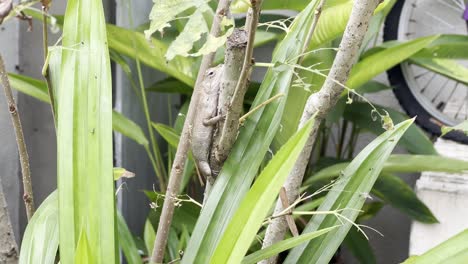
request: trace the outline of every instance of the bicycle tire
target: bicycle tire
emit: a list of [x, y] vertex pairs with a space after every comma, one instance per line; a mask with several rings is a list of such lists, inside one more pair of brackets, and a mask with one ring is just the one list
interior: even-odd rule
[[[392, 90], [401, 106], [410, 117], [416, 116], [416, 122], [419, 126], [432, 135], [439, 136], [441, 135], [441, 127], [448, 125], [431, 115], [417, 100], [411, 91], [409, 86], [404, 76], [401, 65], [400, 64], [387, 71], [388, 80], [393, 88]], [[384, 41], [398, 40], [398, 35], [401, 12], [405, 1], [399, 0], [401, 1], [397, 1], [385, 20], [383, 36]], [[468, 136], [459, 131], [452, 131], [444, 136], [443, 138], [452, 140], [464, 144], [468, 144]]]

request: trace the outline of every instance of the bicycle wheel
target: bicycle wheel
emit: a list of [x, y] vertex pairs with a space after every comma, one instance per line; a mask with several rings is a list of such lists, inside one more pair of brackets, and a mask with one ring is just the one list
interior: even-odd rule
[[[401, 105], [410, 116], [417, 116], [416, 122], [424, 129], [432, 134], [441, 135], [441, 125], [453, 126], [468, 119], [468, 88], [466, 84], [458, 82], [436, 73], [408, 62], [404, 62], [388, 71], [387, 74], [395, 95]], [[408, 1], [397, 1], [385, 22], [384, 35], [384, 41], [396, 40], [405, 41], [425, 36], [437, 34], [467, 34], [467, 25], [463, 17], [466, 3], [462, 0], [410, 0]], [[468, 145], [468, 137], [463, 133], [455, 131], [446, 135], [445, 137]], [[466, 65], [466, 61], [461, 63]]]

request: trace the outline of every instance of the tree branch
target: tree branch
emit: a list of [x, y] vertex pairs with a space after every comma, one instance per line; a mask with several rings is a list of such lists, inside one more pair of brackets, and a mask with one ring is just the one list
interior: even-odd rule
[[[315, 141], [320, 123], [339, 99], [343, 89], [340, 83], [346, 83], [351, 69], [358, 57], [359, 49], [367, 31], [369, 22], [377, 5], [382, 1], [378, 0], [361, 0], [355, 2], [337, 54], [332, 67], [321, 90], [311, 95], [306, 104], [299, 126], [300, 129], [314, 114], [317, 114], [312, 132], [293, 169], [284, 185], [287, 191], [288, 201], [296, 200], [306, 167], [310, 158], [312, 148]], [[271, 224], [268, 226], [264, 241], [263, 249], [283, 239], [285, 233], [287, 229], [287, 224], [285, 218], [281, 217], [273, 220]], [[283, 210], [281, 202], [277, 201], [274, 215]], [[274, 257], [261, 262], [262, 264], [271, 263], [277, 263]]]
[[[203, 80], [203, 76], [206, 71], [211, 65], [214, 59], [215, 53], [211, 53], [204, 56], [203, 57], [197, 77], [192, 97], [187, 114], [174, 160], [169, 180], [163, 205], [155, 241], [151, 259], [151, 262], [156, 263], [162, 263], [169, 233], [169, 229], [172, 221], [177, 195], [180, 188], [181, 180], [190, 144], [190, 131], [194, 117], [198, 109], [201, 85]], [[220, 0], [216, 12], [210, 32], [210, 34], [216, 37], [220, 35], [221, 29], [221, 22], [223, 18], [228, 12], [231, 0]]]
[[223, 77], [223, 82], [219, 99], [219, 114], [226, 117], [218, 123], [218, 129], [214, 135], [212, 153], [210, 160], [210, 164], [216, 176], [227, 158], [234, 143], [237, 137], [239, 126], [239, 119], [242, 113], [244, 97], [248, 87], [252, 66], [254, 42], [259, 19], [262, 0], [251, 0], [251, 6], [248, 10], [246, 18], [245, 30], [236, 30], [239, 32], [238, 37], [235, 41], [228, 41], [225, 56], [225, 73]]
[[35, 210], [31, 178], [30, 171], [29, 159], [26, 146], [19, 115], [17, 111], [17, 108], [9, 81], [7, 73], [5, 68], [3, 59], [0, 54], [0, 75], [2, 86], [3, 86], [8, 106], [15, 132], [18, 148], [22, 173], [24, 193], [23, 198], [25, 205], [28, 220], [30, 220]]

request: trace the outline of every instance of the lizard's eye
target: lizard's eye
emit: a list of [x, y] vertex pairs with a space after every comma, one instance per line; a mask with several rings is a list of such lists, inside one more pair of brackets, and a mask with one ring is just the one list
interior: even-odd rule
[[213, 76], [214, 75], [214, 71], [209, 71], [208, 76]]

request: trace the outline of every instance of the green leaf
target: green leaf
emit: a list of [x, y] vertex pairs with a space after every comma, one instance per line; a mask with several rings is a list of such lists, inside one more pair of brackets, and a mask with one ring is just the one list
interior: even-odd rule
[[[310, 1], [308, 0], [301, 0], [285, 1], [265, 0], [267, 1], [263, 1], [262, 8], [262, 10], [273, 10], [277, 9], [282, 10], [293, 10], [300, 11], [304, 9]], [[245, 0], [234, 0], [231, 6], [231, 11], [234, 13], [245, 13], [248, 9], [250, 6], [250, 2]]]
[[165, 56], [168, 61], [172, 60], [176, 55], [186, 57], [190, 55], [189, 53], [192, 49], [195, 42], [201, 39], [201, 35], [209, 32], [208, 26], [203, 16], [204, 9], [198, 8], [190, 17], [185, 26], [184, 29], [170, 45]]
[[434, 264], [457, 263], [462, 263], [466, 262], [468, 251], [468, 229], [465, 230], [447, 240], [423, 254], [419, 256], [413, 256], [408, 259], [401, 264], [425, 264], [429, 263]]
[[81, 229], [79, 237], [77, 244], [74, 261], [73, 263], [80, 264], [96, 263], [96, 257], [92, 254], [86, 233], [85, 229]]
[[410, 58], [410, 62], [434, 72], [438, 73], [451, 79], [468, 85], [468, 68], [457, 62], [453, 60], [449, 59], [427, 58]]
[[[372, 133], [377, 135], [383, 132], [382, 122], [377, 117], [372, 115], [373, 108], [368, 103], [360, 102], [355, 102], [346, 106], [343, 117], [347, 120]], [[420, 128], [413, 124], [408, 130], [400, 141], [399, 144], [411, 153], [420, 154], [436, 154], [436, 150], [434, 148], [432, 143], [426, 135]], [[379, 111], [383, 113], [387, 112], [395, 124], [408, 118], [403, 114], [390, 108], [385, 108], [378, 105], [374, 105]], [[372, 121], [373, 117], [377, 119], [376, 121]]]
[[311, 40], [310, 47], [317, 48], [323, 44], [331, 41], [343, 34], [344, 30], [349, 19], [353, 5], [353, 1], [341, 1], [341, 3], [335, 5], [330, 7], [323, 10], [314, 33], [314, 36]]
[[114, 191], [114, 181], [112, 175], [113, 162], [112, 125], [112, 90], [110, 61], [107, 45], [105, 19], [102, 2], [97, 0], [69, 0], [65, 16], [62, 45], [68, 49], [62, 49], [62, 59], [60, 84], [57, 88], [59, 95], [58, 102], [57, 156], [61, 158], [58, 161], [59, 221], [60, 235], [60, 259], [62, 263], [71, 263], [75, 260], [90, 263], [115, 263], [117, 258]]
[[[221, 238], [220, 237], [250, 186], [277, 131], [279, 126], [285, 103], [285, 99], [278, 99], [255, 112], [249, 116], [240, 130], [237, 140], [214, 185], [210, 195], [202, 211], [183, 257], [182, 263], [208, 263]], [[317, 1], [313, 0], [295, 19], [288, 34], [277, 46], [273, 54], [272, 63], [283, 66], [286, 62], [295, 63], [303, 45], [306, 37], [310, 30]], [[293, 69], [288, 67], [280, 70], [275, 67], [269, 69], [253, 103], [252, 107], [256, 107], [270, 98], [281, 93], [287, 95], [293, 75]]]
[[145, 244], [147, 251], [148, 252], [152, 252], [156, 235], [156, 233], [152, 223], [151, 222], [149, 218], [147, 218], [145, 222], [143, 234]]
[[125, 168], [116, 167], [114, 168], [113, 169], [113, 174], [114, 180], [117, 180], [121, 178], [132, 178], [136, 175], [134, 173], [126, 170]]
[[229, 224], [220, 241], [214, 253], [210, 263], [239, 263], [245, 255], [250, 245], [268, 213], [272, 205], [276, 199], [281, 187], [291, 171], [305, 144], [310, 134], [314, 122], [312, 118], [305, 126], [292, 137], [287, 142], [276, 154], [260, 174], [250, 190], [244, 198]]
[[[164, 56], [168, 48], [166, 40], [161, 40], [154, 38], [146, 39], [143, 33], [108, 24], [106, 28], [109, 48], [114, 54], [119, 54], [127, 56], [133, 59], [137, 59], [141, 62], [164, 73], [168, 74], [180, 80], [189, 85], [193, 85], [195, 81], [194, 79], [198, 70], [198, 64], [194, 59], [185, 57], [178, 57], [167, 63]], [[24, 13], [42, 21], [43, 17], [41, 10], [27, 9]], [[63, 26], [63, 17], [59, 16], [49, 16], [56, 21], [58, 26]], [[122, 62], [118, 57], [117, 62]], [[49, 23], [53, 19], [48, 19]], [[112, 58], [117, 59], [114, 55]]]
[[374, 46], [377, 41], [383, 24], [389, 12], [390, 12], [397, 1], [398, 0], [388, 0], [383, 6], [382, 4], [381, 10], [380, 12], [376, 12], [372, 18], [369, 24], [369, 27], [362, 44], [360, 50], [361, 55], [365, 50], [369, 48], [369, 46]]
[[34, 214], [27, 226], [22, 240], [19, 261], [20, 264], [47, 264], [54, 263], [56, 258], [59, 241], [58, 218], [58, 198], [57, 193], [55, 190], [46, 198]]
[[143, 63], [162, 72], [170, 75], [180, 80], [186, 84], [192, 86], [194, 83], [195, 73], [198, 69], [198, 65], [194, 59], [185, 57], [178, 56], [169, 62], [167, 62], [164, 56], [166, 53], [168, 48], [167, 44], [160, 40], [152, 38], [149, 42], [142, 33], [119, 27], [112, 25], [107, 25], [108, 43], [111, 50], [134, 59], [136, 58]]
[[[13, 74], [9, 74], [9, 78], [13, 88], [24, 93], [42, 101], [49, 103], [50, 102], [45, 82], [32, 78], [26, 76]], [[147, 147], [149, 143], [142, 129], [135, 123], [121, 114], [113, 110], [112, 117], [112, 126], [115, 131], [120, 133], [135, 141], [139, 144]], [[60, 85], [56, 82], [54, 82], [55, 86]], [[56, 93], [56, 97], [56, 101], [58, 98], [58, 93]], [[51, 71], [51, 73], [55, 73], [55, 71]]]
[[440, 36], [436, 35], [435, 36], [423, 37], [394, 46], [380, 51], [366, 57], [357, 63], [352, 69], [347, 84], [348, 88], [356, 88], [371, 80], [372, 78], [396, 65], [410, 57], [427, 46]]
[[149, 29], [145, 31], [145, 36], [149, 39], [154, 32], [159, 31], [163, 34], [163, 29], [170, 26], [169, 22], [175, 19], [177, 15], [191, 8], [199, 9], [200, 7], [205, 6], [207, 1], [203, 0], [153, 0], [154, 4], [149, 16], [151, 23]]
[[[410, 173], [428, 171], [433, 171], [453, 173], [460, 173], [468, 170], [468, 162], [466, 161], [435, 155], [408, 155], [394, 154], [396, 155], [391, 155], [385, 163], [383, 168], [383, 172], [393, 172]], [[346, 162], [333, 165], [321, 170], [308, 179], [303, 185], [308, 185], [319, 180], [330, 179], [339, 175], [350, 163]]]
[[291, 251], [284, 263], [328, 263], [348, 232], [352, 225], [351, 221], [355, 221], [372, 187], [383, 167], [385, 161], [390, 155], [399, 140], [415, 119], [410, 119], [395, 126], [395, 128], [384, 133], [364, 148], [346, 168], [326, 196], [325, 200], [317, 210], [324, 212], [338, 210], [342, 218], [339, 218], [332, 214], [318, 214], [313, 216], [302, 233], [306, 233], [338, 225], [342, 223], [340, 227], [316, 239], [297, 247]]
[[380, 91], [392, 89], [392, 87], [377, 81], [372, 80], [370, 81], [369, 81], [359, 87], [355, 89], [356, 92], [360, 94], [364, 94], [380, 92]]
[[457, 130], [462, 132], [468, 135], [468, 121], [463, 121], [463, 122], [457, 125], [452, 127], [444, 126], [441, 129], [442, 133], [442, 137], [443, 136], [448, 133], [454, 130]]
[[125, 136], [146, 147], [149, 145], [149, 142], [140, 126], [139, 126], [131, 120], [127, 118], [121, 114], [113, 110], [112, 115], [112, 126], [115, 131], [120, 133]]
[[244, 258], [241, 263], [244, 264], [252, 264], [276, 255], [284, 251], [297, 246], [303, 243], [322, 235], [327, 233], [337, 227], [332, 227], [328, 228], [312, 232], [287, 239], [283, 240], [268, 247], [257, 251], [245, 257]]
[[175, 148], [177, 148], [179, 141], [180, 135], [173, 128], [163, 124], [159, 123], [152, 123], [153, 128], [169, 143], [169, 145]]
[[117, 216], [117, 220], [119, 240], [120, 247], [121, 247], [126, 259], [128, 264], [139, 264], [143, 263], [141, 258], [138, 252], [138, 249], [131, 233], [127, 226], [126, 222], [122, 215], [118, 211]]
[[227, 17], [223, 17], [223, 19], [221, 23], [222, 27], [222, 28], [231, 26], [227, 29], [225, 33], [221, 35], [216, 37], [210, 34], [207, 35], [207, 40], [199, 50], [191, 55], [192, 56], [199, 56], [208, 54], [216, 51], [222, 46], [226, 43], [228, 36], [230, 36], [231, 35], [233, 31], [234, 21], [226, 18]]
[[[302, 87], [293, 87], [289, 92], [283, 116], [281, 122], [281, 128], [278, 132], [273, 143], [273, 147], [275, 150], [280, 148], [295, 132], [298, 126], [307, 100], [311, 93], [320, 89], [325, 81], [325, 78], [316, 74], [311, 74], [310, 72], [300, 71], [300, 77], [304, 78], [304, 82], [310, 84], [309, 91]], [[307, 55], [303, 61], [303, 65], [319, 65], [316, 69], [324, 70], [324, 74], [332, 66], [334, 58], [336, 54], [335, 50], [330, 49], [326, 49], [318, 52], [314, 52]]]
[[170, 77], [154, 83], [145, 89], [147, 91], [165, 93], [171, 93], [184, 94], [191, 95], [193, 91], [192, 87], [174, 78]]
[[445, 34], [442, 35], [428, 46], [413, 56], [411, 58], [427, 58], [450, 59], [468, 59], [468, 56], [465, 49], [468, 49], [468, 35], [457, 35]]
[[377, 201], [379, 202], [368, 202], [364, 204], [361, 210], [363, 211], [358, 215], [356, 222], [360, 222], [368, 220], [374, 217], [382, 208], [385, 204], [383, 202]]
[[377, 180], [371, 192], [384, 201], [408, 215], [415, 220], [424, 223], [438, 223], [438, 221], [428, 207], [417, 197], [412, 188], [405, 183], [402, 179], [389, 173], [382, 173]]
[[366, 264], [373, 264], [377, 263], [376, 258], [367, 238], [363, 234], [362, 232], [358, 231], [358, 228], [352, 227], [349, 231], [344, 240], [344, 243], [347, 249], [355, 256], [359, 263]]
[[21, 92], [31, 96], [41, 101], [49, 103], [50, 101], [47, 89], [47, 85], [44, 82], [27, 76], [10, 73], [8, 75], [11, 86], [15, 89]]

